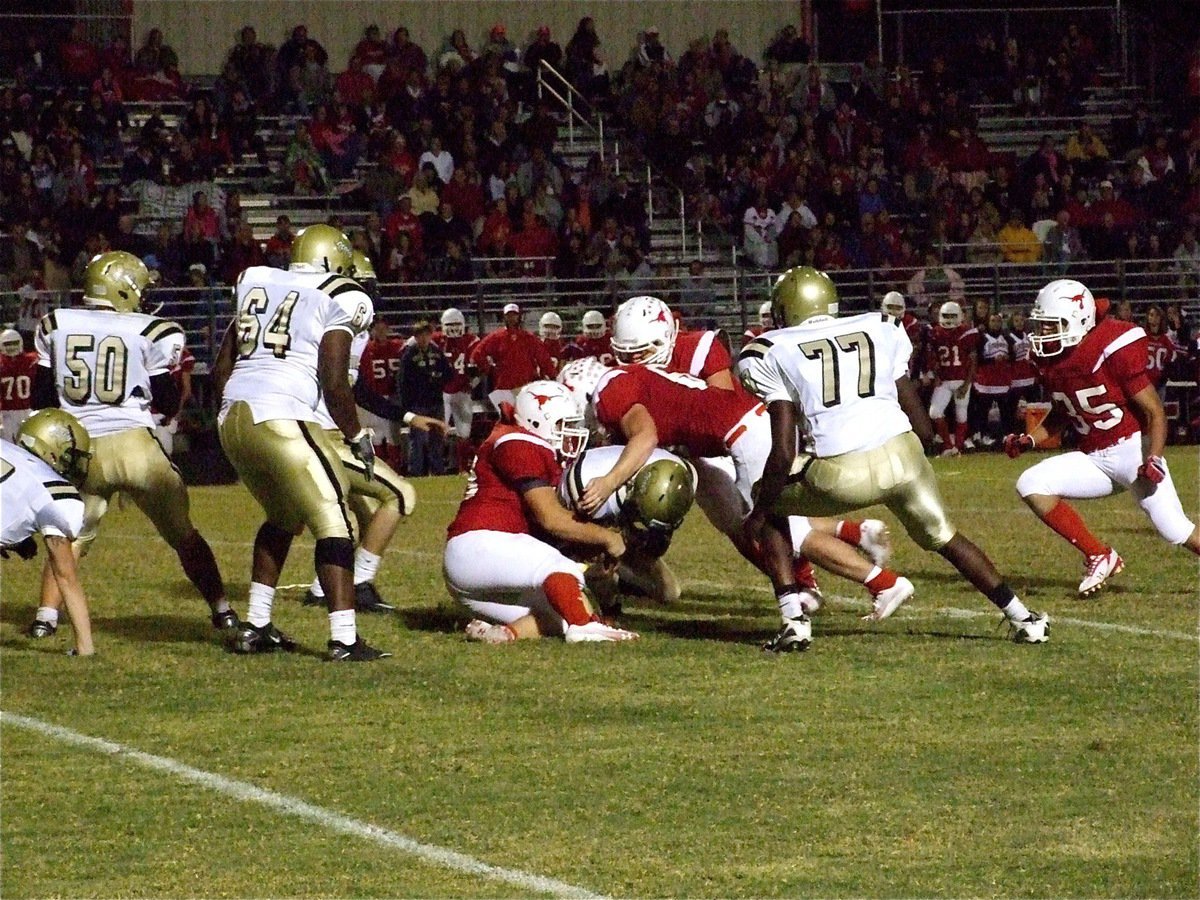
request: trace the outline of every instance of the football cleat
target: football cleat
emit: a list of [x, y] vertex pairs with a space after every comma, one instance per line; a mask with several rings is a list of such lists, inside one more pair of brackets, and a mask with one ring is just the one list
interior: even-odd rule
[[215, 630], [224, 631], [233, 631], [238, 629], [241, 623], [237, 615], [231, 608], [222, 612], [212, 612], [210, 618], [212, 626]]
[[906, 577], [898, 577], [893, 586], [873, 594], [874, 600], [872, 612], [861, 618], [865, 620], [880, 621], [888, 617], [906, 600], [912, 596], [915, 591], [913, 584]]
[[976, 442], [973, 438], [969, 438], [964, 439], [962, 447], [964, 451], [974, 451], [976, 448]]
[[1085, 575], [1079, 586], [1078, 590], [1079, 596], [1087, 596], [1098, 591], [1108, 578], [1121, 572], [1124, 567], [1124, 562], [1114, 549], [1110, 548], [1106, 553], [1087, 557]]
[[785, 619], [779, 632], [762, 646], [762, 650], [779, 653], [786, 652], [800, 652], [805, 651], [810, 647], [812, 640], [811, 621], [807, 615], [802, 615], [798, 617]]
[[258, 627], [244, 621], [237, 631], [233, 645], [234, 651], [241, 654], [257, 654], [281, 651], [291, 652], [298, 646], [294, 640], [279, 630], [271, 623]]
[[38, 619], [35, 619], [28, 628], [26, 633], [30, 638], [39, 639], [49, 637], [55, 634], [57, 630], [57, 624]]
[[379, 650], [368, 645], [360, 636], [353, 644], [349, 645], [333, 640], [327, 641], [328, 655], [329, 661], [370, 661], [392, 657], [391, 653]]
[[323, 594], [319, 596], [309, 589], [306, 593], [301, 603], [306, 606], [313, 606], [326, 607], [326, 600]]
[[620, 642], [634, 640], [640, 637], [637, 633], [609, 625], [597, 618], [584, 624], [578, 625], [568, 624], [564, 633], [564, 640], [568, 643], [595, 642]]
[[1021, 621], [1007, 620], [1012, 632], [1011, 636], [1013, 641], [1019, 643], [1042, 643], [1048, 640], [1050, 628], [1047, 614], [1035, 612], [1031, 610], [1028, 617]]
[[363, 582], [355, 586], [355, 604], [357, 611], [367, 613], [380, 613], [393, 612], [395, 607], [385, 602], [380, 595], [372, 582]]
[[517, 639], [515, 633], [507, 625], [486, 622], [477, 618], [468, 623], [465, 629], [465, 635], [468, 640], [490, 644], [497, 644], [513, 642]]
[[874, 566], [884, 567], [890, 558], [892, 551], [892, 545], [890, 532], [885, 522], [875, 519], [866, 519], [861, 523], [859, 548], [863, 550], [871, 560]]
[[954, 446], [950, 446], [940, 452], [940, 457], [945, 458], [951, 458], [960, 456], [961, 454], [960, 450]]

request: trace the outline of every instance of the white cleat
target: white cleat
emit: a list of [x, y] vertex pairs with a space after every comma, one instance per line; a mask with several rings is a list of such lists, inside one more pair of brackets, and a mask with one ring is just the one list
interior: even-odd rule
[[1029, 617], [1022, 621], [1009, 620], [1009, 625], [1013, 629], [1012, 638], [1013, 642], [1031, 644], [1047, 642], [1050, 629], [1047, 614], [1030, 611]]
[[812, 633], [811, 622], [806, 614], [798, 617], [784, 619], [781, 628], [777, 634], [764, 644], [762, 649], [769, 652], [804, 652], [812, 645]]
[[1080, 596], [1087, 596], [1098, 591], [1108, 578], [1121, 572], [1124, 567], [1124, 562], [1114, 549], [1110, 548], [1106, 553], [1087, 557], [1085, 576], [1079, 585], [1078, 592]]
[[502, 624], [490, 623], [477, 619], [469, 621], [465, 629], [465, 634], [468, 640], [490, 644], [500, 644], [516, 641], [516, 635], [511, 629]]
[[811, 615], [818, 611], [823, 605], [823, 596], [819, 589], [815, 588], [802, 588], [799, 589], [800, 605], [803, 611], [807, 615]]
[[914, 594], [916, 588], [906, 577], [898, 577], [896, 583], [891, 587], [874, 594], [874, 604], [872, 612], [861, 618], [865, 620], [880, 621], [888, 617], [904, 602]]
[[892, 545], [890, 532], [885, 522], [875, 519], [865, 519], [861, 524], [859, 548], [863, 550], [875, 566], [884, 567], [892, 555]]
[[564, 635], [565, 643], [596, 642], [619, 642], [635, 640], [639, 637], [637, 633], [608, 625], [597, 619], [581, 625], [567, 625]]
[[942, 450], [940, 454], [940, 458], [951, 458], [960, 456], [961, 454], [960, 450], [955, 446], [951, 446], [946, 449]]

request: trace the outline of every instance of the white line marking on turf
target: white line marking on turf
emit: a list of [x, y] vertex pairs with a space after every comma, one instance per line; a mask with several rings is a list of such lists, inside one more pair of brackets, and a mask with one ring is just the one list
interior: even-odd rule
[[167, 773], [188, 782], [244, 802], [252, 802], [343, 834], [364, 839], [418, 858], [422, 861], [461, 873], [507, 883], [523, 890], [540, 892], [559, 897], [603, 899], [585, 888], [518, 870], [494, 866], [453, 850], [419, 842], [387, 829], [357, 820], [295, 798], [189, 766], [176, 760], [139, 751], [121, 744], [90, 736], [40, 720], [0, 710], [0, 724], [29, 730], [71, 745], [122, 758], [145, 768]]

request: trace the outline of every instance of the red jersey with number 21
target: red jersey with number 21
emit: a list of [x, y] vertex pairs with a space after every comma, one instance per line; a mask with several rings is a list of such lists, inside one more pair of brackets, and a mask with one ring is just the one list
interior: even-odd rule
[[1080, 450], [1089, 453], [1105, 449], [1141, 431], [1141, 425], [1129, 405], [1129, 398], [1151, 385], [1146, 371], [1147, 357], [1147, 334], [1140, 326], [1107, 317], [1098, 323], [1074, 349], [1070, 348], [1060, 358], [1038, 362], [1042, 381], [1053, 402], [1064, 408], [1080, 438]]
[[950, 328], [945, 328], [939, 325], [934, 326], [930, 332], [928, 350], [930, 361], [930, 368], [941, 381], [960, 381], [965, 380], [972, 355], [977, 353], [979, 342], [979, 333], [974, 327], [965, 324]]
[[522, 497], [525, 490], [540, 486], [557, 487], [562, 471], [552, 446], [540, 437], [514, 424], [498, 423], [480, 447], [468, 479], [463, 501], [447, 532], [450, 538], [471, 531], [483, 530], [532, 535], [537, 529], [529, 519]]

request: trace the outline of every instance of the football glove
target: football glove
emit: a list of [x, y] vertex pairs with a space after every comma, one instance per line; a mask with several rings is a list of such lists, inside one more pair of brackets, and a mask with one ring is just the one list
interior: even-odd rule
[[1153, 484], [1159, 484], [1165, 479], [1167, 472], [1165, 460], [1161, 457], [1152, 455], [1147, 457], [1137, 472], [1138, 476]]
[[351, 439], [346, 441], [352, 453], [365, 467], [365, 476], [368, 481], [373, 480], [373, 470], [375, 459], [375, 454], [373, 446], [373, 431], [368, 428], [363, 428]]
[[16, 553], [21, 559], [26, 560], [33, 558], [38, 553], [38, 548], [35, 539], [31, 536], [20, 542], [0, 549], [0, 558], [7, 559], [9, 558], [10, 553]]
[[1007, 434], [1003, 440], [1003, 448], [1008, 457], [1015, 458], [1035, 447], [1035, 441], [1029, 434]]

